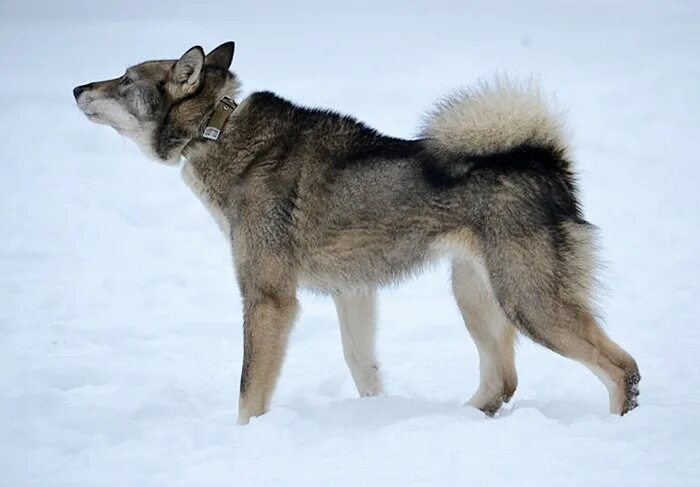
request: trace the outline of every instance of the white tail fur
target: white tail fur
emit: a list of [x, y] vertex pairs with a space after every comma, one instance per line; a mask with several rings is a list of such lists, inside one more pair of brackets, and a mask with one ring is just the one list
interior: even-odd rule
[[565, 152], [567, 147], [565, 140], [563, 124], [559, 116], [553, 113], [541, 91], [540, 87], [534, 82], [515, 83], [504, 78], [498, 78], [490, 82], [483, 82], [476, 88], [461, 90], [442, 99], [427, 116], [420, 135], [432, 149], [449, 154], [485, 155], [504, 152], [521, 145], [528, 145], [549, 148]]

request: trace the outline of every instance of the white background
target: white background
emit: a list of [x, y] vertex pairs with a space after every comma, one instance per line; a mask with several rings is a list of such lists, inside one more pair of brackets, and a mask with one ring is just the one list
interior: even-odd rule
[[[0, 5], [0, 390], [0, 486], [56, 486], [459, 485], [558, 485], [671, 486], [700, 485], [699, 258], [698, 197], [700, 116], [700, 3], [690, 1], [369, 2], [193, 2], [4, 1]], [[608, 332], [637, 358], [642, 372], [640, 407], [625, 418], [608, 416], [606, 389], [584, 368], [522, 339], [517, 356], [521, 384], [511, 403], [493, 420], [464, 405], [478, 383], [478, 357], [450, 296], [445, 265], [401, 287], [383, 292], [378, 350], [385, 374], [386, 396], [359, 400], [343, 361], [334, 311], [328, 298], [302, 295], [303, 305], [271, 412], [243, 428], [235, 425], [242, 350], [240, 304], [226, 244], [210, 216], [180, 180], [178, 171], [147, 160], [134, 145], [107, 127], [92, 125], [76, 109], [71, 92], [74, 85], [120, 75], [128, 65], [153, 58], [175, 58], [195, 43], [210, 49], [230, 38], [238, 43], [234, 66], [247, 90], [271, 89], [299, 103], [350, 112], [390, 135], [412, 137], [422, 114], [445, 92], [499, 72], [537, 77], [567, 110], [587, 218], [601, 227], [606, 286], [602, 306]]]

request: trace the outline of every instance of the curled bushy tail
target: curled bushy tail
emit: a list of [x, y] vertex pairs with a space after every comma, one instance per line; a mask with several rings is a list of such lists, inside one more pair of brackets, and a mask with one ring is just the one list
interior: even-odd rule
[[521, 146], [536, 147], [553, 150], [565, 157], [567, 146], [565, 141], [563, 124], [548, 105], [538, 85], [534, 82], [518, 83], [499, 78], [491, 82], [483, 82], [477, 88], [461, 90], [441, 100], [426, 118], [421, 135], [428, 147], [440, 153], [448, 155], [467, 155], [482, 156], [506, 152]]

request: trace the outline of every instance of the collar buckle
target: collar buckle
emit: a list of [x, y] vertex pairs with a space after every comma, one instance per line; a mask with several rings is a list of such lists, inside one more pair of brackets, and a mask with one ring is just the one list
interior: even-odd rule
[[232, 113], [237, 107], [237, 105], [232, 98], [225, 96], [219, 102], [214, 110], [214, 112], [206, 123], [201, 132], [203, 138], [214, 141], [218, 140], [224, 125]]

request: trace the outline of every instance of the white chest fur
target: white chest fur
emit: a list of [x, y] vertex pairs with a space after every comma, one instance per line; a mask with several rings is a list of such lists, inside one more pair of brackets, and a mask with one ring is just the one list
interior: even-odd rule
[[186, 161], [180, 173], [185, 182], [208, 210], [216, 222], [226, 238], [230, 238], [230, 224], [222, 209], [213, 199], [202, 181], [197, 175], [192, 165]]

